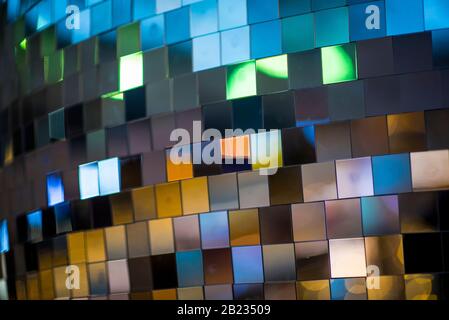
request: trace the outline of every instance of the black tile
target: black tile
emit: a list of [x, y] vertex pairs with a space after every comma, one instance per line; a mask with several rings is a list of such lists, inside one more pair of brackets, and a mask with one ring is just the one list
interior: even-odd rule
[[305, 52], [293, 53], [288, 55], [289, 87], [291, 89], [297, 89], [317, 87], [322, 85], [322, 70], [321, 51], [317, 49]]
[[267, 95], [262, 97], [263, 112], [263, 116], [264, 128], [268, 130], [271, 129], [280, 129], [284, 128], [295, 127], [295, 112], [294, 99], [293, 92], [286, 92], [282, 93]]
[[106, 197], [97, 197], [90, 199], [91, 206], [91, 210], [93, 225], [94, 228], [103, 228], [108, 227], [113, 225], [111, 207], [109, 197], [105, 196]]
[[133, 156], [120, 160], [121, 187], [121, 190], [124, 190], [133, 188], [137, 188], [142, 186], [141, 168], [141, 156]]
[[431, 33], [426, 32], [424, 33], [418, 33], [407, 35], [398, 36], [393, 38], [393, 46], [395, 70], [398, 73], [416, 72], [426, 70], [431, 70], [433, 66], [432, 57], [432, 42]]
[[409, 274], [418, 273], [430, 273], [443, 271], [442, 250], [441, 233], [422, 233], [420, 234], [407, 234], [403, 235], [404, 262], [405, 268], [405, 273]]
[[392, 74], [394, 73], [394, 66], [392, 38], [388, 37], [387, 38], [375, 39], [357, 42], [357, 66], [359, 79], [375, 77]]
[[211, 129], [215, 129], [219, 130], [223, 137], [225, 136], [225, 129], [233, 129], [233, 111], [231, 102], [221, 102], [219, 103], [209, 104], [202, 106], [202, 113], [204, 126], [204, 130]]
[[252, 129], [256, 130], [263, 128], [262, 121], [262, 100], [260, 96], [238, 99], [233, 101], [233, 129], [241, 129], [244, 131], [248, 129]]
[[395, 76], [391, 77], [385, 77], [365, 80], [365, 96], [366, 116], [373, 116], [400, 113], [400, 103], [401, 99], [400, 90], [400, 82], [399, 77]]
[[125, 103], [126, 117], [126, 121], [132, 121], [140, 118], [144, 118], [146, 115], [146, 96], [145, 87], [144, 86], [135, 88], [131, 90], [125, 91], [124, 95]]
[[314, 129], [313, 125], [308, 127], [300, 128], [290, 128], [282, 130], [282, 142], [283, 162], [285, 166], [293, 165], [298, 164], [304, 164], [316, 162], [315, 149]]
[[164, 254], [164, 255], [151, 256], [151, 264], [153, 279], [154, 290], [162, 289], [175, 288], [177, 287], [177, 278], [176, 261], [175, 254]]

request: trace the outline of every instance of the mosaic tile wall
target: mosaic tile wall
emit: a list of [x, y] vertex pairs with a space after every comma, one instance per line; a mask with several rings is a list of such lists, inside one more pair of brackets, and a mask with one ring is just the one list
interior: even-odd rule
[[[449, 294], [449, 76], [449, 2], [440, 0], [45, 0], [1, 0], [0, 5], [0, 291], [0, 299], [370, 299], [447, 299]], [[243, 134], [238, 138], [220, 141], [220, 158], [241, 159], [241, 163], [207, 164], [203, 161], [178, 165], [170, 157], [170, 133], [176, 128], [186, 128], [195, 138], [185, 150], [192, 160], [211, 144], [193, 133], [193, 121], [201, 121], [202, 129], [271, 129], [268, 144], [279, 136], [281, 144], [273, 156], [279, 163], [275, 175], [260, 175], [265, 165], [253, 160], [260, 134]], [[67, 266], [79, 267], [80, 289], [66, 289]], [[76, 16], [66, 17], [66, 6], [80, 7], [79, 29], [67, 29], [67, 20], [76, 24]], [[228, 152], [224, 146], [239, 141], [245, 146], [243, 153]]]

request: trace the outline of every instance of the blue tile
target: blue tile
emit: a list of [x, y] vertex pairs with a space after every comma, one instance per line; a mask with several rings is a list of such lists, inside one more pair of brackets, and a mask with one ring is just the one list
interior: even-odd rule
[[246, 247], [232, 247], [232, 259], [233, 263], [234, 279], [235, 283], [261, 283], [264, 281], [262, 255], [260, 246], [250, 246]]
[[196, 251], [178, 252], [176, 254], [176, 260], [178, 280], [179, 287], [185, 287], [200, 286], [204, 284], [203, 275], [203, 271], [202, 250], [194, 250]]
[[282, 53], [281, 36], [281, 25], [279, 20], [273, 20], [265, 23], [255, 24], [251, 26], [251, 58], [254, 59], [271, 56], [277, 55]]
[[167, 44], [171, 44], [179, 42], [190, 39], [190, 31], [189, 14], [189, 10], [188, 7], [186, 7], [169, 12], [165, 14], [165, 20], [166, 40]]
[[164, 46], [164, 32], [165, 28], [164, 23], [164, 15], [158, 15], [141, 21], [141, 42], [142, 50], [144, 51]]
[[248, 12], [248, 16], [249, 24], [252, 24], [270, 20], [277, 19], [279, 16], [278, 0], [247, 0]]
[[409, 154], [397, 154], [395, 155], [376, 156], [372, 158], [373, 167], [374, 189], [376, 195], [402, 193], [412, 191], [411, 176], [410, 159]]
[[220, 66], [220, 37], [219, 33], [216, 33], [204, 36], [193, 39], [193, 70], [194, 72], [202, 70], [209, 69]]
[[[309, 50], [314, 48], [315, 41], [314, 28], [314, 19], [313, 14], [307, 14], [305, 15], [295, 16], [293, 17], [282, 19], [282, 44], [284, 53], [303, 51]], [[298, 32], [299, 29], [302, 32]]]
[[351, 41], [355, 41], [383, 37], [386, 35], [385, 10], [384, 1], [376, 1], [357, 5], [349, 6], [350, 28], [350, 35]]
[[219, 26], [220, 30], [224, 30], [238, 27], [243, 26], [247, 24], [247, 6], [246, 1], [236, 0], [218, 0], [219, 22]]
[[250, 37], [249, 26], [229, 30], [221, 32], [221, 52], [222, 64], [225, 65], [245, 61], [250, 59]]
[[339, 8], [321, 11], [315, 13], [316, 42], [316, 47], [322, 47], [335, 45], [349, 42], [349, 25], [348, 8], [344, 7], [343, 8]]
[[191, 5], [190, 10], [190, 32], [192, 37], [200, 36], [218, 31], [218, 19], [217, 4], [216, 0], [207, 0]]
[[445, 0], [424, 0], [424, 12], [425, 26], [426, 30], [432, 30], [444, 28], [449, 28], [449, 1]]
[[406, 5], [403, 0], [385, 0], [387, 28], [387, 35], [396, 35], [419, 32], [424, 30], [424, 21], [423, 4], [422, 0], [407, 0]]

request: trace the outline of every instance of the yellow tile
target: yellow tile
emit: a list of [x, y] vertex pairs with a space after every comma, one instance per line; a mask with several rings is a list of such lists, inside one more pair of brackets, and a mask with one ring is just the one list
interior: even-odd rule
[[[193, 176], [193, 166], [190, 155], [189, 151], [188, 163], [174, 163], [170, 158], [170, 153], [172, 149], [171, 149], [166, 152], [166, 155], [167, 181], [174, 181], [192, 178]], [[189, 149], [180, 147], [182, 148], [177, 148], [177, 150], [183, 150], [182, 153]]]
[[178, 216], [182, 215], [181, 195], [180, 192], [179, 182], [173, 182], [171, 183], [160, 184], [156, 186], [157, 212], [159, 218], [164, 218]]
[[176, 289], [166, 289], [164, 290], [154, 290], [153, 293], [153, 299], [156, 300], [176, 300]]
[[154, 191], [154, 186], [148, 186], [132, 190], [132, 195], [134, 211], [134, 217], [135, 221], [141, 221], [156, 218], [156, 201]]
[[27, 299], [30, 300], [39, 300], [40, 298], [39, 280], [38, 275], [37, 273], [33, 273], [31, 274], [27, 274], [26, 283], [27, 295]]
[[39, 272], [40, 287], [41, 293], [41, 299], [44, 300], [53, 300], [55, 297], [54, 293], [53, 274], [53, 270], [51, 269]]
[[69, 263], [72, 264], [82, 263], [86, 262], [85, 239], [85, 237], [84, 232], [79, 232], [75, 233], [72, 233], [67, 235], [68, 252], [69, 259]]
[[151, 255], [165, 254], [174, 252], [174, 248], [173, 229], [172, 219], [158, 219], [149, 221], [149, 233], [151, 248]]
[[87, 257], [87, 261], [90, 263], [94, 262], [98, 262], [106, 260], [105, 247], [104, 238], [104, 234], [103, 229], [98, 229], [100, 230], [95, 230], [86, 232], [85, 235]]
[[230, 211], [229, 215], [230, 229], [230, 238], [232, 246], [251, 245], [256, 245], [260, 243], [259, 218], [257, 209], [253, 209], [249, 210]]
[[182, 206], [184, 214], [190, 214], [208, 212], [209, 210], [208, 184], [207, 177], [202, 177], [186, 180], [181, 181]]
[[120, 225], [134, 222], [133, 221], [133, 211], [131, 194], [127, 192], [121, 193], [110, 196], [111, 205], [113, 220], [113, 225]]

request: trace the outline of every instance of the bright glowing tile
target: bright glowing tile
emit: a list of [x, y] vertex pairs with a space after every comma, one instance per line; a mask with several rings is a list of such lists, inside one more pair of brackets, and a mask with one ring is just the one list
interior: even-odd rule
[[79, 166], [79, 180], [80, 198], [85, 199], [98, 196], [99, 194], [99, 174], [98, 165], [95, 161], [94, 163], [85, 164]]
[[256, 74], [257, 88], [258, 94], [268, 94], [268, 93], [284, 91], [288, 89], [288, 66], [287, 55], [278, 56], [261, 59], [256, 61]]
[[358, 79], [357, 78], [356, 51], [354, 43], [345, 45], [322, 48], [321, 51], [322, 61], [323, 83], [328, 84], [349, 81]]
[[101, 195], [106, 195], [115, 193], [120, 192], [120, 164], [118, 158], [113, 158], [105, 160], [98, 162], [99, 178], [99, 190]]
[[367, 273], [366, 267], [364, 242], [363, 238], [354, 238], [350, 239], [329, 240], [329, 245], [331, 272], [332, 278], [361, 277], [365, 277]]
[[229, 66], [227, 69], [227, 75], [226, 96], [228, 100], [240, 98], [250, 96], [257, 95], [256, 84], [256, 70], [254, 61], [249, 61], [240, 64]]
[[119, 75], [120, 83], [120, 91], [125, 91], [133, 88], [138, 87], [143, 85], [143, 56], [141, 51], [137, 53], [121, 57], [120, 58], [120, 71]]
[[64, 185], [62, 180], [62, 176], [60, 172], [56, 172], [47, 175], [47, 200], [48, 206], [53, 206], [59, 203], [64, 202]]
[[1, 221], [0, 222], [0, 253], [5, 253], [9, 251], [9, 237], [7, 220], [3, 220]]

